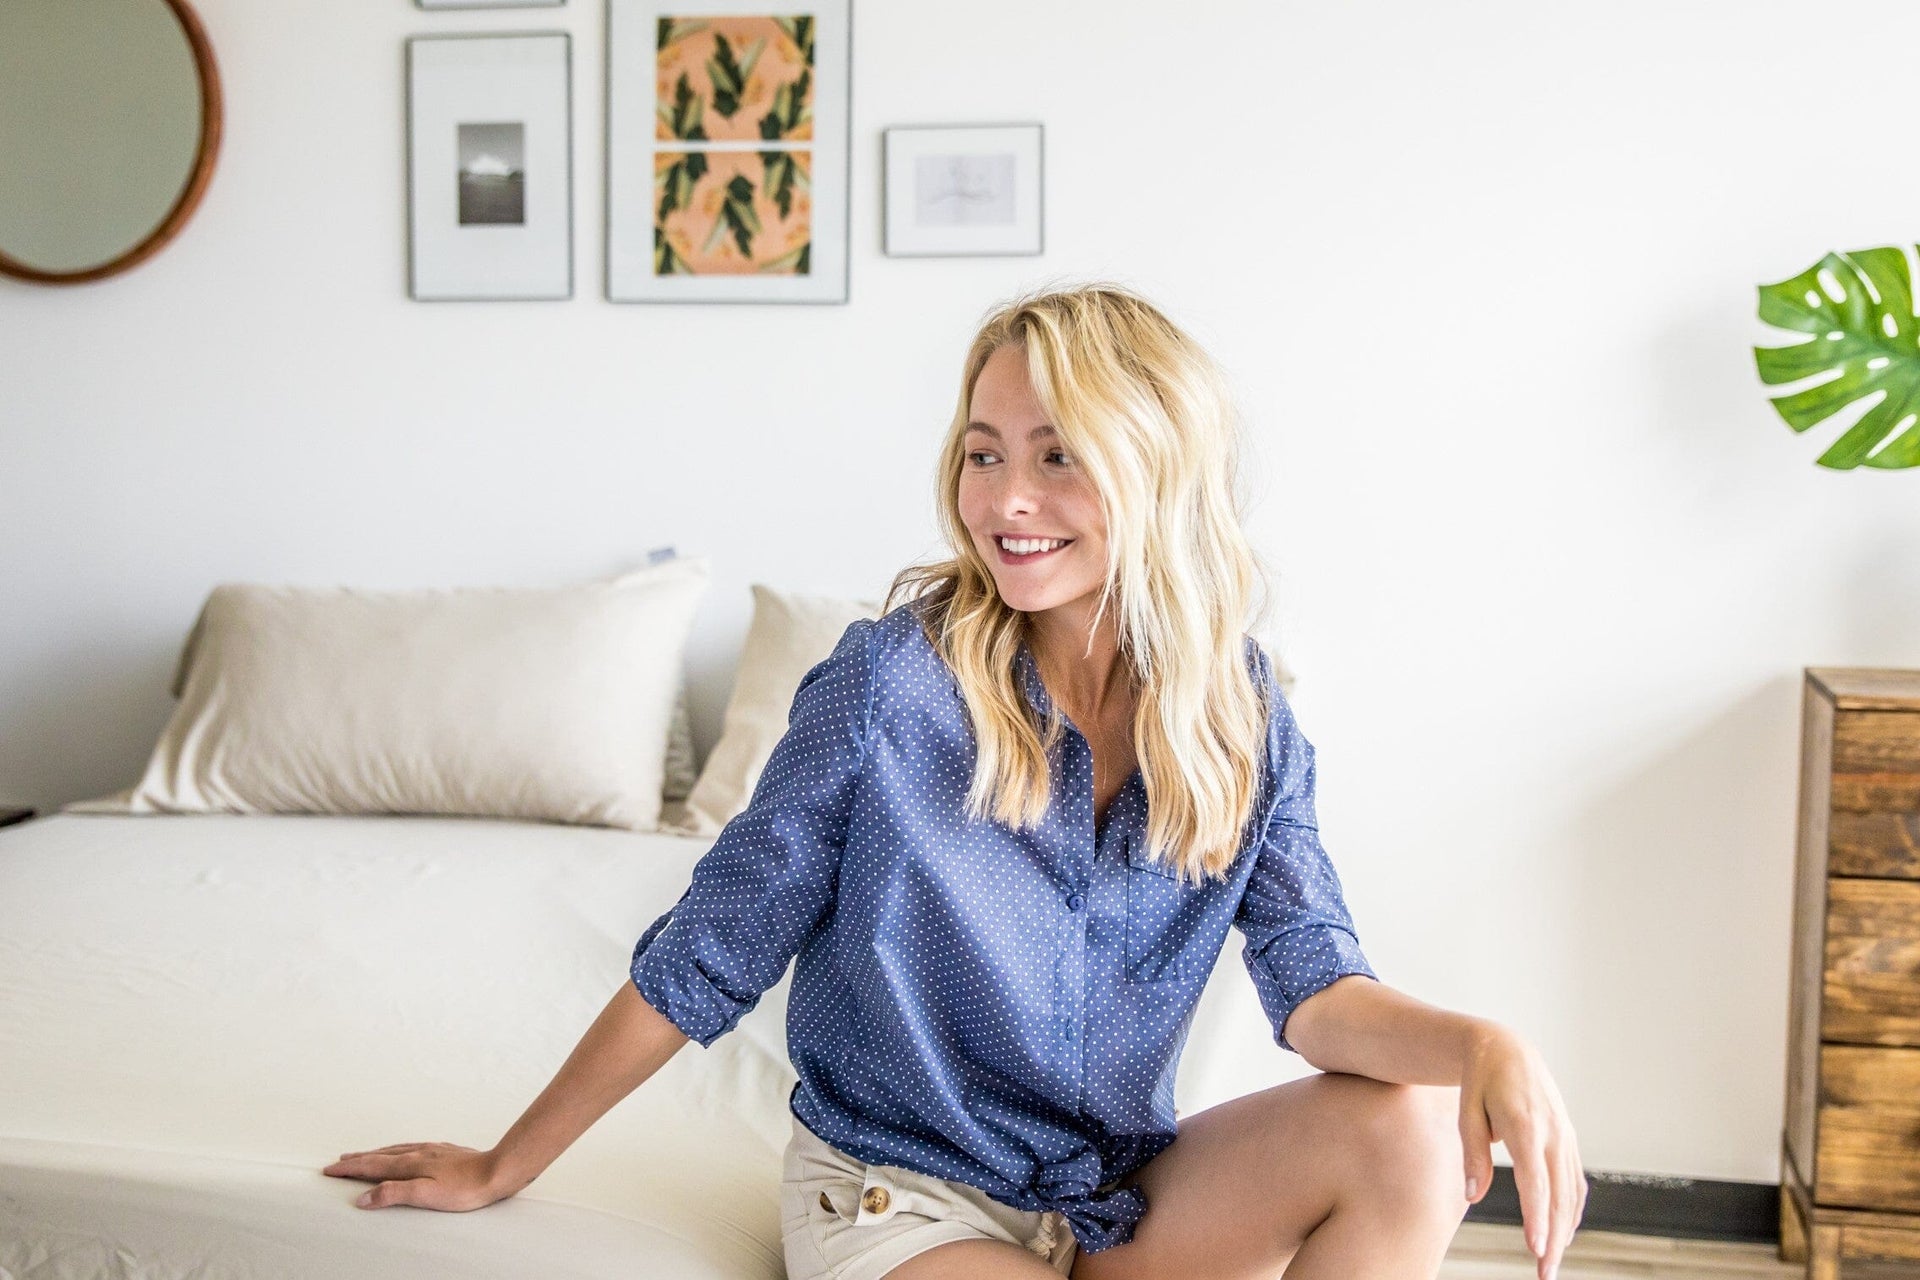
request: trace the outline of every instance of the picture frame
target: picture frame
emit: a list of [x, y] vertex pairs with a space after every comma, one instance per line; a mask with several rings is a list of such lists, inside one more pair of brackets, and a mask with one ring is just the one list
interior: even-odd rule
[[414, 300], [564, 300], [573, 297], [571, 39], [565, 31], [417, 36], [407, 39], [408, 292]]
[[826, 0], [760, 13], [736, 0], [607, 0], [606, 297], [616, 302], [843, 303], [848, 299], [851, 103], [851, 0]]
[[899, 126], [883, 130], [883, 251], [890, 256], [1029, 256], [1044, 253], [1044, 129], [1041, 123]]
[[527, 7], [560, 7], [567, 0], [415, 0], [416, 6], [424, 10], [491, 9]]

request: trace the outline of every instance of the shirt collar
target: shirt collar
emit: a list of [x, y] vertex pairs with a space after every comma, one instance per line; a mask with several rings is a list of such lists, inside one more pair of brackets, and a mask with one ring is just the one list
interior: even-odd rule
[[1029, 701], [1044, 718], [1050, 710], [1052, 703], [1038, 671], [1037, 664], [1026, 641], [1022, 639], [1016, 652], [1015, 663], [1016, 674]]

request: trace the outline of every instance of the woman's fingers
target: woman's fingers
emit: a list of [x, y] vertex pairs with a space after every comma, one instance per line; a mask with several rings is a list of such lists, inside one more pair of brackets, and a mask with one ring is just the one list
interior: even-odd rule
[[[1516, 1133], [1507, 1135], [1505, 1142], [1513, 1159], [1513, 1172], [1522, 1214], [1524, 1233], [1528, 1249], [1540, 1258], [1544, 1253], [1551, 1223], [1552, 1178], [1539, 1137], [1531, 1132], [1524, 1135]], [[1544, 1280], [1545, 1272], [1543, 1266], [1540, 1273]]]
[[1476, 1203], [1486, 1195], [1492, 1181], [1493, 1165], [1491, 1153], [1492, 1133], [1482, 1100], [1477, 1092], [1462, 1088], [1461, 1095], [1459, 1125], [1464, 1155], [1465, 1197], [1469, 1203]]
[[426, 1178], [411, 1179], [381, 1181], [360, 1195], [355, 1202], [358, 1207], [374, 1209], [398, 1205], [420, 1205], [424, 1207], [433, 1207], [428, 1202], [427, 1190], [433, 1180]]
[[324, 1168], [322, 1172], [330, 1176], [376, 1179], [419, 1176], [423, 1171], [428, 1159], [418, 1150], [401, 1152], [378, 1151], [346, 1156]]
[[504, 1196], [493, 1184], [492, 1153], [450, 1143], [407, 1143], [372, 1151], [346, 1154], [322, 1170], [326, 1175], [374, 1182], [354, 1203], [359, 1207], [373, 1209], [405, 1204], [444, 1211], [467, 1211], [485, 1206]]

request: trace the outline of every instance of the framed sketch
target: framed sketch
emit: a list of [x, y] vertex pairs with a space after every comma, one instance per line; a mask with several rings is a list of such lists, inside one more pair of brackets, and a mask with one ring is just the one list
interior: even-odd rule
[[555, 7], [564, 4], [566, 0], [414, 0], [421, 9], [467, 9], [525, 7]]
[[847, 299], [851, 0], [805, 0], [789, 9], [758, 13], [738, 0], [608, 0], [606, 292], [615, 302], [709, 302], [844, 303]]
[[1043, 126], [1037, 123], [969, 126], [911, 126], [885, 129], [883, 147], [884, 251], [891, 256], [1036, 255], [1043, 251]]
[[408, 42], [409, 295], [417, 300], [567, 299], [573, 295], [570, 37], [564, 33], [412, 37]]

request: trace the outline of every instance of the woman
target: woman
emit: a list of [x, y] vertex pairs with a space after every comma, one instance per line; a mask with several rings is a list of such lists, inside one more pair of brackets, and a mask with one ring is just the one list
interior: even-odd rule
[[[514, 1194], [686, 1042], [724, 1035], [794, 961], [788, 1047], [798, 1074], [783, 1186], [784, 1247], [792, 1280], [1217, 1277], [1361, 1280], [1434, 1276], [1465, 1210], [1490, 1184], [1492, 1141], [1507, 1143], [1540, 1277], [1550, 1278], [1585, 1206], [1585, 1180], [1560, 1093], [1534, 1048], [1504, 1025], [1432, 1007], [1380, 983], [1362, 952], [1315, 824], [1313, 754], [1245, 622], [1265, 581], [1237, 514], [1238, 426], [1215, 364], [1156, 308], [1123, 288], [1092, 286], [1031, 294], [992, 313], [975, 337], [939, 466], [939, 509], [954, 558], [900, 574], [881, 618], [856, 622], [804, 679], [752, 800], [696, 866], [687, 893], [638, 940], [629, 976], [548, 1087], [490, 1152], [431, 1142], [346, 1154], [326, 1173], [378, 1182], [359, 1203], [468, 1210]], [[1244, 934], [1243, 957], [1279, 1044], [1323, 1072], [1174, 1120], [1172, 1083], [1191, 1015], [1231, 926]]]

